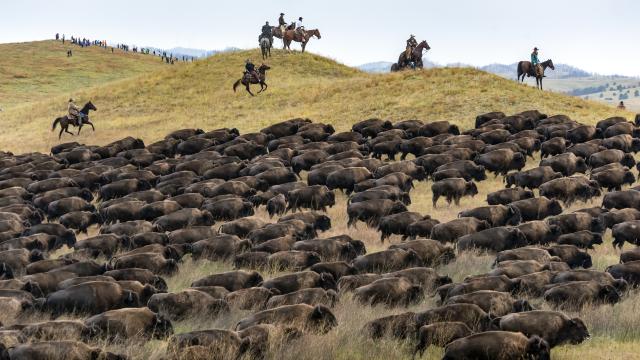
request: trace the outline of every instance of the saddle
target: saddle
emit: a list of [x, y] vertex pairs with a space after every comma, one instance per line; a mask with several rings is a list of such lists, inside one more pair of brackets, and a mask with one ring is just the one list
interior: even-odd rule
[[248, 82], [252, 82], [253, 80], [258, 81], [260, 81], [260, 79], [258, 78], [253, 74], [247, 71], [245, 71], [243, 76], [244, 77], [242, 78]]

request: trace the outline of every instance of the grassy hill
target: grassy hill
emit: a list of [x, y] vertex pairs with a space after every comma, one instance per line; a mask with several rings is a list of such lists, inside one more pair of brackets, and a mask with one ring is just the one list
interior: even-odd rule
[[[348, 129], [353, 122], [373, 116], [395, 120], [414, 118], [429, 120], [445, 119], [454, 121], [464, 127], [470, 127], [476, 114], [494, 110], [510, 113], [535, 108], [550, 114], [562, 113], [584, 122], [593, 122], [610, 116], [621, 115], [631, 118], [631, 113], [618, 111], [607, 105], [534, 89], [488, 73], [468, 68], [446, 68], [388, 74], [368, 74], [316, 55], [276, 51], [268, 63], [273, 69], [268, 73], [267, 82], [270, 86], [266, 92], [252, 99], [241, 87], [236, 94], [231, 89], [233, 82], [241, 76], [244, 60], [249, 57], [259, 60], [258, 49], [216, 55], [198, 62], [174, 67], [149, 65], [146, 57], [131, 58], [137, 65], [127, 69], [145, 69], [141, 75], [88, 88], [73, 93], [79, 104], [91, 99], [100, 110], [91, 116], [98, 130], [85, 132], [80, 137], [65, 135], [62, 141], [74, 140], [100, 144], [128, 135], [138, 136], [149, 142], [160, 138], [171, 130], [186, 127], [214, 128], [219, 127], [237, 127], [244, 131], [255, 131], [273, 122], [294, 117], [304, 117], [336, 125], [339, 130]], [[66, 101], [70, 93], [68, 89], [50, 90], [56, 86], [44, 84], [34, 92], [48, 94], [42, 100], [10, 108], [0, 114], [4, 130], [0, 136], [1, 148], [19, 152], [47, 150], [59, 140], [50, 130], [53, 118], [65, 114]], [[40, 77], [57, 79], [44, 68], [32, 69], [28, 66], [17, 66], [11, 71], [36, 74]], [[23, 45], [28, 47], [59, 46], [51, 42]], [[89, 48], [86, 53], [103, 51]], [[90, 64], [83, 64], [83, 68], [91, 68]]]
[[[0, 106], [6, 109], [20, 104], [29, 103], [62, 94], [66, 96], [74, 94], [76, 90], [90, 87], [150, 72], [164, 67], [160, 60], [152, 56], [130, 53], [125, 53], [116, 49], [112, 53], [110, 48], [106, 49], [93, 46], [84, 48], [69, 43], [63, 44], [59, 41], [39, 41], [24, 43], [0, 44], [0, 51], [3, 55], [0, 59]], [[73, 57], [67, 57], [66, 52], [70, 48], [73, 52]]]

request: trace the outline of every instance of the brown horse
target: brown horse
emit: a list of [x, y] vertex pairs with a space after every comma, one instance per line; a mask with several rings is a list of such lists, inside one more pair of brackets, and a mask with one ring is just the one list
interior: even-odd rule
[[246, 73], [242, 78], [238, 80], [234, 83], [233, 88], [234, 92], [236, 92], [236, 88], [241, 84], [245, 85], [246, 90], [251, 96], [255, 96], [250, 90], [250, 84], [260, 84], [261, 88], [258, 93], [265, 91], [268, 87], [265, 81], [266, 79], [266, 71], [272, 68], [267, 65], [263, 64], [258, 68], [259, 80], [250, 74]]
[[554, 64], [551, 59], [545, 61], [540, 63], [543, 69], [543, 71], [541, 75], [536, 74], [534, 69], [530, 61], [519, 61], [517, 68], [517, 81], [524, 82], [525, 75], [528, 77], [533, 75], [536, 79], [536, 87], [542, 90], [542, 79], [544, 76], [544, 72], [547, 67], [555, 70]]
[[422, 68], [423, 66], [422, 55], [424, 50], [429, 50], [431, 49], [427, 42], [423, 40], [413, 50], [411, 54], [411, 58], [409, 59], [406, 58], [406, 51], [403, 51], [398, 58], [398, 62], [392, 65], [391, 70], [393, 72], [406, 68], [411, 66], [412, 62], [414, 64], [413, 68]]
[[321, 35], [318, 29], [311, 30], [304, 30], [302, 34], [295, 30], [286, 30], [283, 37], [283, 41], [284, 45], [283, 49], [291, 50], [290, 47], [292, 41], [299, 42], [301, 43], [302, 52], [304, 53], [307, 44], [310, 39], [314, 36], [321, 40]]
[[79, 127], [77, 135], [79, 135], [82, 128], [84, 124], [89, 124], [95, 132], [95, 126], [90, 122], [89, 117], [90, 110], [97, 111], [97, 109], [91, 101], [88, 101], [80, 111], [84, 115], [80, 124], [77, 123], [77, 120], [70, 119], [68, 115], [63, 116], [55, 119], [52, 125], [52, 131], [54, 131], [58, 123], [60, 123], [61, 129], [59, 135], [59, 140], [64, 132], [73, 135], [75, 135], [68, 130], [69, 125]]

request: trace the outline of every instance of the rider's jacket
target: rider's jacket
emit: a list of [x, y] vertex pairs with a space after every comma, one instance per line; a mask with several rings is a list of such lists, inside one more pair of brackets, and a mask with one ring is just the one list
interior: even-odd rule
[[279, 21], [279, 25], [282, 26], [286, 25], [286, 23], [284, 19], [284, 16], [281, 15], [278, 20]]
[[246, 63], [245, 68], [247, 72], [251, 73], [255, 71], [255, 65], [253, 63], [249, 62], [250, 63]]
[[75, 117], [79, 114], [80, 110], [81, 109], [72, 102], [69, 102], [68, 105], [68, 112], [71, 116]]
[[417, 46], [417, 42], [415, 38], [411, 37], [405, 42], [407, 43], [407, 47], [412, 47], [412, 48]]
[[534, 65], [536, 65], [540, 63], [537, 55], [534, 51], [532, 54], [531, 52], [531, 63]]
[[264, 25], [262, 28], [262, 34], [263, 34], [267, 36], [271, 36], [272, 30], [271, 26], [267, 25]]

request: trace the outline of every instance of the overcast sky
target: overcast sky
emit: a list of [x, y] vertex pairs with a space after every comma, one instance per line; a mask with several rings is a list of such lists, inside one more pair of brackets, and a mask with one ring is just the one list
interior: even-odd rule
[[528, 58], [533, 46], [539, 47], [541, 60], [550, 58], [557, 63], [567, 63], [591, 72], [640, 76], [640, 20], [640, 0], [563, 0], [559, 1], [455, 0], [438, 1], [346, 0], [243, 1], [151, 0], [6, 0], [0, 4], [0, 42], [27, 41], [50, 38], [57, 32], [146, 46], [169, 48], [176, 46], [206, 49], [221, 49], [231, 46], [243, 48], [256, 47], [260, 28], [267, 19], [274, 25], [280, 12], [286, 13], [287, 22], [304, 16], [306, 28], [320, 28], [322, 40], [312, 40], [307, 49], [351, 65], [376, 61], [394, 61], [402, 50], [409, 34], [413, 32], [419, 40], [426, 39], [432, 47], [428, 54], [429, 60], [444, 64], [460, 62], [475, 65], [494, 63], [510, 63]]

